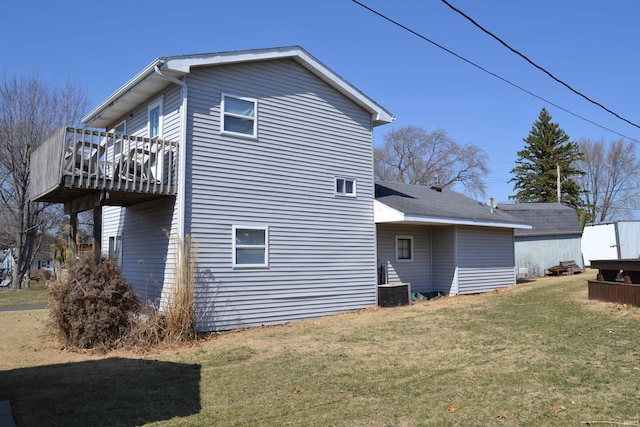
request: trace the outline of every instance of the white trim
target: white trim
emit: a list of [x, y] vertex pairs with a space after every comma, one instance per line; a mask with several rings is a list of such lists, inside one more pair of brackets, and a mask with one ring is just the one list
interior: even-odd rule
[[533, 227], [527, 224], [507, 223], [500, 222], [478, 221], [471, 219], [440, 218], [419, 216], [415, 215], [404, 215], [404, 222], [418, 222], [438, 224], [459, 225], [469, 225], [501, 228], [522, 229], [530, 229]]
[[108, 242], [108, 257], [115, 260], [117, 268], [122, 268], [123, 254], [123, 238], [122, 234], [117, 234], [115, 235], [110, 235], [107, 240]]
[[[163, 118], [164, 114], [163, 107], [163, 97], [161, 96], [154, 101], [148, 104], [147, 111], [147, 136], [151, 138], [162, 138], [163, 132]], [[157, 107], [159, 111], [158, 120], [158, 134], [153, 136], [151, 134], [151, 127], [150, 114], [152, 110], [156, 108]]]
[[407, 223], [443, 225], [466, 225], [516, 229], [531, 229], [532, 225], [526, 224], [483, 221], [478, 221], [471, 219], [450, 218], [436, 217], [429, 217], [417, 215], [408, 215], [377, 200], [374, 200], [374, 219], [375, 223]]
[[379, 201], [374, 199], [373, 203], [374, 211], [374, 223], [396, 222], [400, 222], [404, 221], [404, 214], [401, 212]]
[[178, 237], [184, 241], [185, 235], [186, 209], [186, 189], [187, 185], [186, 181], [187, 133], [187, 129], [188, 93], [188, 86], [185, 81], [181, 81], [182, 85], [182, 100], [180, 126], [179, 160], [178, 181], [178, 192], [177, 196], [178, 212]]
[[127, 125], [127, 121], [126, 118], [122, 120], [114, 125], [111, 131], [113, 133], [117, 133], [116, 129], [121, 125], [123, 125], [123, 129], [122, 134], [126, 134]]
[[[235, 95], [233, 94], [223, 93], [221, 94], [220, 109], [220, 132], [223, 134], [227, 134], [255, 139], [257, 138], [258, 110], [258, 99]], [[228, 114], [225, 110], [225, 98], [232, 98], [234, 99], [253, 103], [253, 117], [243, 115], [229, 112]], [[226, 116], [230, 117], [244, 119], [253, 119], [253, 124], [252, 133], [248, 134], [240, 132], [229, 131], [224, 128]]]
[[[234, 269], [239, 268], [269, 268], [269, 227], [261, 225], [233, 225], [231, 237], [232, 241], [232, 266]], [[243, 247], [250, 248], [264, 248], [264, 263], [258, 264], [238, 264], [236, 257], [236, 250]], [[242, 230], [246, 229], [253, 230], [263, 230], [265, 235], [265, 240], [264, 245], [237, 245], [236, 240], [236, 233], [238, 229]]]
[[[414, 262], [414, 235], [395, 235], [395, 258], [397, 262]], [[399, 248], [398, 241], [401, 240], [410, 240], [410, 258], [400, 258], [398, 252]]]
[[[348, 178], [340, 176], [336, 176], [334, 180], [334, 191], [336, 196], [357, 197], [357, 180], [354, 178]], [[346, 192], [347, 182], [352, 182], [352, 192]], [[338, 181], [343, 180], [342, 191], [338, 191]]]
[[453, 295], [459, 295], [459, 268], [460, 270], [459, 261], [460, 263], [459, 256], [459, 227], [453, 227], [453, 250], [454, 264], [455, 268], [453, 282]]
[[299, 63], [321, 78], [370, 113], [373, 127], [394, 121], [395, 117], [378, 104], [319, 61], [299, 46], [287, 47], [181, 56], [173, 56], [156, 59], [115, 92], [83, 118], [82, 122], [91, 127], [101, 127], [106, 126], [141, 103], [140, 98], [148, 97], [150, 93], [156, 93], [168, 84], [155, 72], [156, 66], [166, 74], [179, 78], [190, 72], [193, 67], [285, 58], [291, 58]]

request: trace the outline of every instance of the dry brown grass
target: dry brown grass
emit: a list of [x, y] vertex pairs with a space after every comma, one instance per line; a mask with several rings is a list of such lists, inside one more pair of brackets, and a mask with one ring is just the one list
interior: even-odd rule
[[196, 335], [195, 326], [195, 293], [197, 250], [197, 245], [188, 234], [184, 239], [176, 239], [176, 244], [178, 248], [178, 255], [174, 267], [174, 282], [171, 287], [164, 312], [165, 342], [172, 343], [186, 342], [194, 339]]

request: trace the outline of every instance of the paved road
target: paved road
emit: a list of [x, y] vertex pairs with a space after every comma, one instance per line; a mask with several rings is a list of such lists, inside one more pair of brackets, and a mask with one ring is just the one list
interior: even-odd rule
[[16, 306], [0, 307], [0, 312], [7, 311], [17, 311], [28, 310], [43, 309], [47, 308], [47, 305], [30, 305], [26, 306]]

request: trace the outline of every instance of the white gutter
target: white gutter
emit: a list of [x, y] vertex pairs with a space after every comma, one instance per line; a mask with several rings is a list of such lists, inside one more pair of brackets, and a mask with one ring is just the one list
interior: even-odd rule
[[84, 117], [80, 120], [85, 124], [89, 123], [100, 117], [100, 116], [105, 109], [114, 104], [123, 96], [148, 78], [149, 76], [153, 74], [155, 68], [163, 63], [160, 59], [156, 59], [141, 71], [128, 82]]
[[180, 128], [179, 159], [178, 174], [178, 189], [177, 193], [178, 213], [178, 237], [180, 241], [184, 241], [185, 233], [185, 211], [186, 191], [185, 187], [186, 177], [186, 145], [187, 113], [188, 85], [183, 81], [169, 75], [163, 74], [159, 67], [160, 63], [154, 66], [155, 73], [168, 80], [182, 87], [182, 98]]
[[406, 215], [405, 213], [403, 222], [417, 222], [453, 225], [468, 225], [490, 227], [521, 229], [532, 229], [532, 225], [504, 222], [494, 222], [483, 220], [464, 219], [450, 218], [422, 217], [424, 216]]

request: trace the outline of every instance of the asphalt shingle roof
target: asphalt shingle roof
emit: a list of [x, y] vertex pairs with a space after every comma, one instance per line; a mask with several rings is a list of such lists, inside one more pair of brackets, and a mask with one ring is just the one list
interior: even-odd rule
[[375, 198], [386, 205], [407, 215], [429, 218], [488, 223], [522, 225], [528, 223], [498, 209], [494, 209], [493, 214], [489, 205], [477, 201], [464, 195], [448, 189], [437, 190], [432, 187], [391, 182], [377, 182], [375, 188]]
[[557, 203], [520, 203], [518, 204], [502, 204], [497, 207], [501, 210], [508, 213], [522, 221], [532, 225], [532, 229], [528, 230], [516, 230], [515, 236], [540, 236], [581, 235], [582, 232], [577, 214], [573, 208]]

